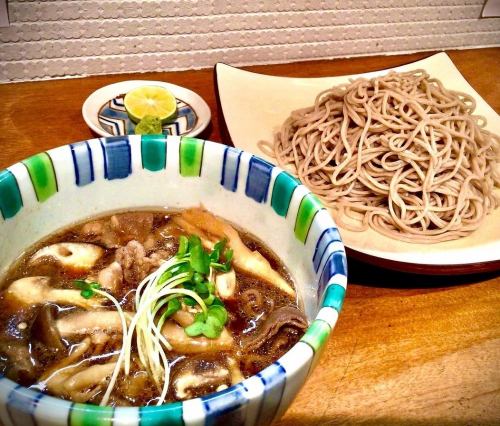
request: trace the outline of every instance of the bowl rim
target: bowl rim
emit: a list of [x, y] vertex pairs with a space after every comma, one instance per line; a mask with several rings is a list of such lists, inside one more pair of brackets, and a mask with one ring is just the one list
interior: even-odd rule
[[[295, 352], [304, 355], [304, 349], [308, 347], [311, 353], [311, 358], [308, 373], [300, 382], [299, 391], [315, 365], [316, 358], [326, 346], [326, 342], [335, 326], [343, 304], [347, 285], [347, 263], [345, 249], [339, 234], [337, 240], [326, 240], [323, 253], [320, 253], [320, 262], [332, 241], [339, 242], [341, 246], [341, 256], [344, 263], [345, 273], [336, 273], [336, 280], [332, 281], [332, 276], [328, 277], [327, 283], [318, 295], [317, 310], [308, 327], [298, 342], [293, 345], [284, 355], [262, 370], [238, 383], [223, 390], [198, 397], [176, 402], [170, 402], [157, 406], [102, 406], [86, 403], [78, 403], [53, 396], [49, 394], [25, 387], [0, 374], [0, 404], [8, 407], [13, 402], [9, 399], [13, 392], [20, 392], [24, 398], [23, 403], [36, 405], [43, 398], [44, 404], [60, 408], [65, 405], [68, 409], [68, 422], [71, 412], [77, 411], [93, 412], [98, 416], [104, 415], [109, 417], [95, 417], [95, 419], [109, 418], [114, 422], [118, 415], [127, 415], [131, 409], [139, 410], [138, 418], [140, 422], [144, 413], [156, 415], [164, 414], [170, 411], [181, 410], [181, 418], [183, 418], [184, 404], [196, 401], [201, 401], [206, 404], [225, 396], [223, 404], [223, 411], [228, 412], [248, 403], [249, 399], [242, 403], [242, 389], [246, 389], [257, 377], [263, 378], [270, 374], [278, 367], [283, 368], [286, 379], [286, 371], [283, 366], [283, 361], [290, 353]], [[205, 147], [225, 146], [241, 153], [246, 153], [252, 158], [256, 158], [268, 164], [279, 173], [284, 173], [294, 179], [288, 172], [278, 166], [271, 164], [252, 153], [217, 142], [189, 137], [183, 137], [159, 135], [167, 144], [169, 140], [179, 140], [188, 139], [203, 143]], [[322, 234], [316, 246], [315, 258], [318, 250], [319, 241], [325, 234], [328, 239], [328, 230], [338, 228], [329, 214], [328, 216], [318, 218], [322, 222], [320, 227]], [[103, 144], [120, 138], [126, 139], [131, 143], [141, 143], [146, 138], [135, 135], [118, 136], [97, 138]], [[309, 195], [317, 199], [321, 210], [325, 210], [323, 204], [315, 197], [313, 193], [298, 181], [297, 186], [303, 187], [304, 197]], [[324, 305], [328, 289], [335, 287], [328, 304]], [[73, 144], [69, 143], [58, 146], [55, 150], [66, 148]], [[7, 390], [5, 401], [1, 404], [1, 394]], [[298, 367], [309, 361], [303, 356]], [[317, 340], [319, 336], [307, 335], [311, 333], [321, 333], [322, 337]], [[321, 274], [316, 271], [319, 287]], [[6, 170], [23, 161], [23, 160], [5, 168]], [[80, 142], [88, 142], [94, 139], [88, 139]], [[312, 262], [310, 267], [314, 269]], [[281, 402], [277, 406], [278, 411]]]

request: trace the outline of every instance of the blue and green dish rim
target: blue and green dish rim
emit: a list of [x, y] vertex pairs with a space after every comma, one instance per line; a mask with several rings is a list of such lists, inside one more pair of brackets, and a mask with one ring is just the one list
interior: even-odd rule
[[[267, 424], [282, 415], [316, 362], [336, 322], [344, 300], [347, 280], [347, 265], [345, 253], [339, 233], [332, 220], [326, 220], [319, 213], [325, 209], [317, 197], [304, 188], [296, 178], [258, 157], [250, 154], [244, 194], [259, 203], [267, 203], [278, 216], [286, 217], [294, 194], [301, 197], [295, 220], [294, 235], [304, 245], [309, 238], [317, 238], [311, 262], [318, 278], [319, 312], [299, 342], [281, 358], [259, 373], [225, 390], [199, 398], [159, 406], [114, 408], [70, 402], [25, 388], [4, 377], [0, 377], [0, 419], [6, 425], [66, 424], [73, 426], [96, 425], [138, 425], [145, 426], [165, 424], [174, 425], [214, 424], [221, 421], [225, 424], [244, 422], [250, 414], [256, 424]], [[124, 179], [133, 173], [131, 144], [140, 143], [142, 169], [155, 173], [167, 167], [166, 149], [168, 142], [179, 143], [179, 173], [184, 178], [200, 178], [203, 165], [204, 150], [208, 144], [222, 146], [211, 142], [188, 137], [176, 138], [161, 135], [121, 136], [88, 140], [56, 148], [70, 150], [73, 161], [75, 186], [91, 185], [96, 178], [93, 155], [90, 145], [99, 143], [103, 151], [104, 179]], [[57, 173], [49, 151], [32, 156], [20, 162], [26, 167], [39, 203], [43, 203], [58, 191]], [[15, 174], [8, 168], [0, 171], [0, 212], [3, 220], [9, 220], [23, 208], [22, 194]], [[223, 145], [224, 153], [220, 171], [220, 185], [228, 191], [236, 192], [241, 172], [242, 150]]]

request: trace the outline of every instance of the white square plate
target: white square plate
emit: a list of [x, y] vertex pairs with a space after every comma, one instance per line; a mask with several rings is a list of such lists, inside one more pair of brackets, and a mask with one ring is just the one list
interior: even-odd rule
[[[439, 78], [447, 89], [464, 92], [474, 97], [477, 103], [475, 114], [485, 116], [488, 123], [486, 129], [500, 135], [500, 117], [468, 83], [444, 51], [422, 60], [398, 67], [369, 73], [332, 77], [310, 78], [294, 78], [263, 75], [246, 71], [220, 63], [215, 68], [217, 89], [222, 115], [220, 119], [224, 120], [231, 140], [235, 146], [265, 158], [272, 163], [277, 163], [274, 159], [267, 156], [257, 145], [260, 140], [273, 141], [273, 135], [293, 110], [312, 105], [318, 92], [333, 86], [347, 82], [358, 77], [371, 77], [385, 73], [390, 70], [405, 71], [423, 68], [433, 77]], [[417, 244], [402, 242], [382, 235], [370, 229], [363, 232], [353, 232], [340, 228], [344, 243], [352, 255], [382, 266], [403, 270], [437, 274], [462, 273], [472, 273], [500, 269], [500, 207], [487, 217], [480, 228], [470, 235], [457, 240], [433, 244]]]

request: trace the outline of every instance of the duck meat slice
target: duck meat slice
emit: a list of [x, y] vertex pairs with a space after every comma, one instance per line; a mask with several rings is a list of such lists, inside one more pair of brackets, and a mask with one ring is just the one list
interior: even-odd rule
[[124, 245], [133, 240], [144, 242], [153, 231], [153, 227], [154, 217], [152, 213], [144, 212], [137, 212], [135, 213], [125, 213], [112, 215], [109, 219], [102, 219], [89, 222], [83, 225], [80, 229], [80, 235], [86, 240], [100, 244], [108, 248], [116, 248]]
[[285, 306], [271, 312], [264, 322], [259, 327], [255, 332], [250, 335], [243, 337], [241, 341], [241, 345], [244, 352], [251, 352], [259, 349], [272, 339], [285, 327], [300, 330], [306, 330], [308, 323], [304, 313], [297, 308], [292, 306]]

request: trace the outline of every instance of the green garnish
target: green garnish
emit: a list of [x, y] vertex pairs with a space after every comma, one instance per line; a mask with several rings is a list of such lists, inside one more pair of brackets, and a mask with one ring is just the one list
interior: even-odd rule
[[188, 296], [183, 298], [183, 302], [188, 306], [195, 307], [197, 303], [193, 298]]
[[149, 115], [145, 115], [142, 119], [136, 126], [134, 130], [135, 134], [145, 135], [150, 134], [162, 134], [162, 128], [161, 121], [159, 117]]
[[210, 294], [205, 298], [203, 300], [207, 306], [208, 306], [212, 305], [214, 300], [215, 300], [215, 296], [212, 294]]
[[205, 295], [206, 296], [208, 295], [209, 291], [208, 287], [207, 282], [196, 282], [195, 287], [195, 291], [201, 296]]
[[227, 272], [231, 269], [232, 249], [225, 249], [226, 241], [222, 240], [215, 244], [211, 252], [205, 251], [198, 236], [193, 235], [189, 237], [181, 236], [179, 240], [179, 247], [176, 255], [161, 264], [159, 268], [143, 280], [137, 288], [135, 296], [135, 316], [128, 316], [129, 326], [126, 325], [126, 317], [117, 301], [109, 294], [101, 289], [99, 283], [76, 279], [75, 284], [81, 291], [81, 296], [87, 299], [97, 294], [112, 300], [119, 312], [123, 327], [123, 345], [114, 370], [101, 404], [107, 403], [123, 364], [125, 375], [129, 375], [131, 363], [132, 341], [135, 335], [138, 358], [158, 387], [162, 389], [157, 405], [163, 403], [167, 394], [170, 370], [165, 350], [173, 350], [167, 338], [161, 331], [167, 319], [182, 308], [182, 304], [192, 307], [198, 307], [200, 311], [195, 315], [193, 324], [184, 329], [186, 334], [191, 337], [204, 336], [213, 340], [220, 336], [228, 320], [228, 313], [222, 301], [215, 296], [215, 283], [210, 281], [214, 270]]
[[[228, 249], [224, 250], [227, 240], [223, 239], [214, 245], [214, 249], [210, 255], [211, 262], [211, 266], [215, 269], [222, 272], [228, 272], [231, 268], [231, 263], [233, 256], [233, 249]], [[220, 258], [222, 251], [224, 254], [225, 262], [223, 263], [220, 262]]]
[[182, 234], [179, 238], [179, 246], [177, 254], [177, 256], [182, 256], [187, 253], [189, 241], [187, 237], [183, 235]]
[[185, 332], [188, 336], [193, 337], [201, 336], [202, 335], [209, 338], [215, 338], [219, 337], [228, 319], [228, 313], [224, 306], [217, 305], [211, 305], [206, 313], [200, 313], [195, 316], [195, 321], [189, 326], [185, 328]]
[[215, 244], [212, 253], [210, 254], [210, 258], [212, 262], [216, 263], [219, 261], [220, 255], [224, 248], [227, 241], [228, 240], [224, 239]]
[[171, 315], [182, 308], [182, 303], [190, 307], [200, 306], [202, 312], [196, 315], [195, 322], [190, 326], [185, 328], [186, 334], [192, 337], [203, 335], [210, 338], [218, 338], [227, 320], [227, 312], [222, 301], [215, 296], [215, 283], [209, 280], [211, 269], [226, 272], [230, 270], [233, 253], [232, 249], [226, 249], [227, 240], [218, 241], [211, 252], [207, 252], [203, 247], [200, 237], [193, 235], [188, 237], [182, 235], [179, 239], [179, 247], [176, 255], [170, 260], [171, 264], [162, 271], [155, 285], [157, 291], [171, 287], [173, 282], [177, 282], [175, 288], [182, 288], [186, 291], [181, 294], [176, 293], [174, 287], [168, 294], [170, 299], [167, 305], [159, 298], [153, 307], [153, 312], [160, 313], [161, 320], [159, 325], [163, 325], [164, 321]]
[[85, 280], [81, 279], [77, 280], [74, 280], [73, 284], [78, 288], [81, 290], [80, 295], [86, 299], [90, 299], [96, 292], [95, 290], [99, 290], [101, 287], [99, 283], [95, 282], [89, 282]]
[[224, 306], [217, 305], [215, 306], [211, 306], [208, 311], [207, 316], [212, 316], [218, 319], [222, 325], [225, 325], [228, 319], [228, 313]]
[[199, 237], [195, 236], [190, 236], [189, 239], [190, 261], [192, 269], [200, 274], [208, 275], [210, 271], [210, 255], [203, 249], [201, 241]]
[[224, 306], [223, 302], [218, 298], [216, 297], [214, 297], [214, 301], [213, 301], [212, 305], [219, 306]]
[[163, 315], [167, 318], [174, 314], [175, 312], [179, 311], [182, 307], [181, 303], [178, 298], [174, 298], [176, 299], [171, 299], [168, 303], [167, 308], [164, 312]]

